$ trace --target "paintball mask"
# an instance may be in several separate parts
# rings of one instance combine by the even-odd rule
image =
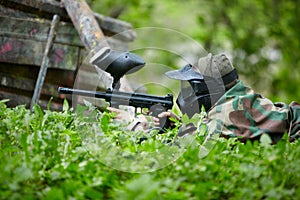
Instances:
[[[166,72],[166,75],[170,78],[174,79],[181,80],[181,91],[179,94],[176,102],[180,109],[183,114],[187,114],[191,118],[195,113],[199,113],[201,111],[202,105],[207,112],[221,97],[228,90],[234,85],[238,79],[238,76],[236,71],[231,64],[224,54],[213,56],[210,53],[209,55],[200,59],[198,68],[189,64],[183,67],[182,69]],[[222,63],[219,62],[222,60]]]

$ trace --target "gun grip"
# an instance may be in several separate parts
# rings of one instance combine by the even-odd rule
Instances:
[[[160,129],[164,130],[170,127],[170,122],[171,122],[169,118],[167,117],[158,117],[159,114],[163,112],[167,111],[162,105],[156,104],[157,105],[153,105],[150,109],[152,117],[153,116],[160,119],[160,123],[159,128],[162,128]]]

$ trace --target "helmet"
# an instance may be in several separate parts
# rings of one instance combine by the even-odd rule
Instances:
[[[191,118],[195,113],[199,113],[201,111],[202,105],[207,112],[215,102],[216,103],[219,98],[237,82],[238,76],[236,71],[227,57],[223,54],[212,56],[212,54],[208,54],[208,55],[199,59],[198,66],[193,66],[189,64],[178,70],[170,71],[165,73],[168,77],[174,79],[181,80],[181,91],[177,99],[177,103],[182,113],[186,113]]]
[[[206,77],[210,77],[216,79],[217,79],[221,78],[225,87],[227,90],[235,84],[238,79],[238,75],[230,60],[227,58],[225,54],[220,54],[213,56],[210,52],[208,55],[199,59],[197,68],[195,66],[196,71]]]

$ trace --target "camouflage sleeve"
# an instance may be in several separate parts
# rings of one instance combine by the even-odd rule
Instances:
[[[259,139],[262,134],[265,133],[269,135],[274,142],[278,141],[284,133],[289,133],[291,138],[295,138],[299,137],[300,131],[300,105],[294,102],[290,105],[282,103],[275,103],[255,92],[250,88],[243,85],[242,81],[239,81],[236,85],[224,94],[212,108],[208,111],[207,120],[208,127],[215,122],[217,122],[218,126],[214,125],[217,129],[212,131],[217,131],[221,136],[228,137],[237,137],[242,141],[255,139]]]
[[[297,139],[300,137],[300,104],[296,103],[297,102],[293,102],[288,106],[290,106],[289,119],[289,135],[292,140]]]

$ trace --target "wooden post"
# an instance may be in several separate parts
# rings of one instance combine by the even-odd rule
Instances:
[[[108,43],[105,39],[105,37],[96,20],[93,13],[88,5],[85,0],[62,0],[69,16],[71,19],[80,36],[82,42],[88,51],[93,55],[98,52],[98,51],[104,47],[109,47]]]
[[[39,73],[35,88],[31,103],[30,107],[31,113],[33,110],[34,104],[38,101],[43,84],[45,79],[48,66],[49,62],[49,53],[52,47],[56,32],[56,28],[58,25],[59,21],[59,17],[58,15],[54,15],[53,18],[51,25],[50,31],[49,33],[47,42],[42,62]]]

